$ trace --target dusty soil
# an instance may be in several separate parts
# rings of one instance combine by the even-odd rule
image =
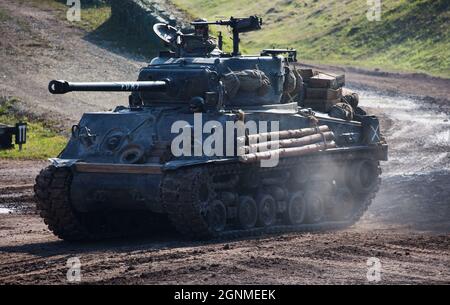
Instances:
[[[97,243],[71,244],[58,240],[35,213],[32,186],[36,174],[46,165],[46,161],[12,161],[0,160],[0,283],[66,283],[67,258],[79,257],[82,264],[82,281],[89,283],[145,283],[154,284],[177,283],[223,284],[290,284],[367,283],[367,258],[378,257],[382,265],[382,283],[450,283],[450,130],[448,113],[441,107],[447,107],[450,100],[448,81],[420,76],[371,75],[367,73],[352,72],[346,75],[351,86],[360,88],[364,107],[382,118],[382,127],[391,146],[390,161],[383,164],[383,182],[380,192],[364,218],[351,228],[335,232],[296,234],[206,243],[188,242],[173,234],[132,240],[119,240]],[[106,80],[135,79],[139,66],[144,64],[141,59],[109,52],[102,43],[95,44],[83,38],[87,34],[56,19],[52,10],[31,8],[11,0],[0,0],[0,8],[8,11],[13,20],[0,21],[0,89],[1,94],[18,96],[25,101],[23,107],[40,112],[49,112],[66,127],[78,119],[82,112],[107,109],[127,101],[125,96],[97,94],[89,95],[84,94],[53,97],[46,93],[46,83],[51,78],[78,80]],[[405,90],[411,84],[411,77],[417,77],[430,88],[436,88],[431,92]],[[429,103],[423,100],[423,95],[431,95],[429,101],[442,101],[438,103]],[[24,22],[29,25],[25,30],[17,28]],[[379,94],[392,89],[389,95]],[[34,43],[42,40],[46,43]]]
[[[67,259],[78,256],[82,262],[82,282],[125,284],[143,283],[150,284],[186,283],[227,284],[338,284],[367,283],[367,259],[371,257],[379,258],[382,264],[382,283],[450,283],[450,207],[448,202],[450,186],[450,173],[444,172],[430,175],[386,178],[378,196],[368,212],[358,224],[346,230],[319,233],[289,234],[241,240],[218,241],[209,243],[187,242],[175,234],[131,240],[114,240],[109,242],[74,244],[63,242],[54,237],[39,217],[33,213],[34,206],[29,186],[44,163],[0,161],[1,203],[17,209],[11,214],[0,214],[0,283],[66,283]]]
[[[84,31],[55,17],[55,10],[32,6],[25,1],[0,0],[0,9],[6,13],[8,17],[0,23],[0,96],[10,96],[19,97],[23,102],[22,108],[26,111],[32,109],[33,114],[60,123],[66,128],[76,123],[84,112],[113,109],[116,105],[128,105],[127,93],[76,93],[68,95],[55,96],[48,93],[47,87],[50,79],[65,79],[71,81],[129,81],[137,79],[139,69],[146,64],[142,58],[129,54],[118,55],[118,51],[107,42],[92,43],[91,37]]]

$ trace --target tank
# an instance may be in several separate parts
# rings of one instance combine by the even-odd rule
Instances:
[[[256,55],[243,56],[239,49],[239,33],[260,30],[263,21],[255,16],[209,22],[203,19],[192,22],[195,31],[187,34],[168,24],[155,24],[154,31],[169,47],[140,71],[136,82],[90,83],[50,82],[49,91],[54,94],[63,94],[72,91],[131,91],[127,107],[119,105],[114,111],[85,113],[77,125],[72,126],[72,135],[65,149],[36,178],[35,190],[38,210],[51,231],[62,239],[70,241],[100,239],[128,235],[159,234],[172,228],[191,239],[229,238],[314,230],[333,230],[350,226],[362,216],[375,196],[380,182],[380,161],[387,160],[387,144],[380,131],[378,119],[358,107],[358,94],[344,89],[345,77],[304,68],[297,62],[297,52],[292,49],[267,49]],[[233,47],[230,53],[223,51],[222,34],[217,39],[209,35],[209,25],[229,26],[233,35]]]

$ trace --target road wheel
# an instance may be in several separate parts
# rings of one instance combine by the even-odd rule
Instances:
[[[334,220],[347,220],[351,219],[355,211],[355,204],[356,204],[354,196],[348,188],[340,188],[334,197],[333,203],[332,214]]]
[[[378,167],[376,163],[370,160],[360,160],[350,166],[349,170],[347,174],[347,182],[351,189],[355,192],[360,194],[365,193],[369,193],[374,189],[377,184],[379,174]]]
[[[207,213],[206,214],[206,218],[209,228],[212,232],[220,232],[224,230],[225,229],[227,217],[225,205],[219,200],[213,200],[208,207]]]
[[[274,224],[276,220],[276,216],[277,208],[275,199],[270,195],[265,194],[260,196],[259,197],[257,201],[258,211],[258,220],[257,222],[258,226],[266,227]]]
[[[302,192],[296,192],[291,195],[288,204],[287,209],[285,213],[285,219],[288,224],[292,225],[296,225],[300,224],[304,222],[307,210],[307,208],[304,196]]]
[[[317,223],[321,222],[324,218],[325,212],[325,201],[323,196],[316,190],[311,190],[306,193],[305,200],[307,206],[307,210],[306,217],[308,223]]]
[[[238,221],[238,224],[240,228],[244,229],[248,229],[252,228],[256,225],[258,214],[257,204],[253,198],[249,196],[243,196],[239,198],[238,213],[237,217]]]

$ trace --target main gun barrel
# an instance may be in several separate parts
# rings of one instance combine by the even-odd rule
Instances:
[[[74,91],[99,91],[122,92],[142,91],[163,92],[167,90],[169,84],[169,80],[155,81],[147,81],[125,82],[69,82],[62,80],[52,80],[49,84],[48,88],[50,93],[55,94],[63,94]]]

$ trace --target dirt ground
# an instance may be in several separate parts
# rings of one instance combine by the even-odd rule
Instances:
[[[157,235],[141,239],[73,244],[58,240],[35,213],[32,188],[36,174],[46,165],[46,161],[14,161],[0,160],[0,284],[45,284],[66,283],[67,259],[77,257],[81,260],[82,283],[147,284],[332,284],[367,284],[367,260],[373,256],[381,260],[381,284],[425,284],[450,283],[450,128],[448,107],[450,100],[450,81],[418,75],[374,74],[351,69],[347,75],[348,84],[361,92],[363,107],[381,117],[384,132],[390,145],[390,161],[383,164],[383,183],[378,195],[363,219],[349,229],[331,232],[291,234],[205,243],[184,241],[176,234]],[[86,111],[104,110],[126,101],[125,95],[81,94],[53,97],[45,92],[48,79],[93,80],[104,79],[109,80],[134,79],[144,60],[128,55],[109,52],[104,43],[85,40],[84,32],[56,19],[52,10],[31,8],[11,0],[0,0],[0,9],[8,11],[12,19],[0,22],[0,94],[19,96],[24,102],[23,107],[44,113],[49,109],[51,118],[59,120],[62,126],[68,126]]]

